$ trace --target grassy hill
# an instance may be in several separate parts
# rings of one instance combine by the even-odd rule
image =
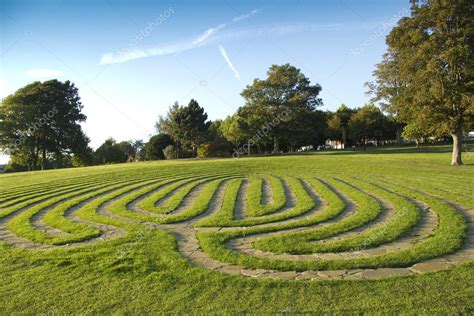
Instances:
[[[52,314],[75,313],[234,313],[381,313],[469,313],[474,311],[474,157],[466,153],[464,167],[448,166],[450,154],[448,146],[370,150],[366,152],[328,152],[230,159],[145,162],[61,170],[0,175],[0,313],[7,314],[18,312]]]

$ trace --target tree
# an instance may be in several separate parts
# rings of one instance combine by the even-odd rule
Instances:
[[[176,150],[174,146],[173,145],[169,145],[163,149],[163,153],[165,157],[167,160],[171,160],[176,158]]]
[[[233,144],[235,148],[239,147],[240,143],[244,141],[246,137],[243,126],[243,121],[241,116],[236,114],[229,116],[223,120],[220,126],[220,131],[225,138]]]
[[[196,148],[206,140],[207,131],[211,123],[206,121],[208,117],[203,108],[199,106],[198,102],[192,99],[187,106],[181,106],[176,102],[169,110],[165,117],[160,117],[156,125],[158,132],[169,134],[174,140],[177,152],[177,159],[181,150],[192,150],[194,155]]]
[[[222,132],[223,121],[217,120],[212,122],[209,128],[207,139],[209,140],[198,148],[198,157],[204,158],[213,157],[228,157],[232,149],[232,144],[225,137]]]
[[[69,81],[61,82],[56,80],[41,82],[36,82],[27,85],[4,99],[0,106],[0,151],[14,157],[17,163],[25,164],[29,170],[37,169],[40,164],[43,170],[47,165],[48,161],[83,150],[87,145],[89,140],[83,132],[80,123],[86,121],[86,116],[81,112],[83,107],[76,87]]]
[[[341,141],[342,143],[346,145],[348,141],[349,127],[349,122],[352,116],[356,111],[352,109],[343,104],[342,104],[335,113],[329,116],[327,133],[330,139]]]
[[[161,160],[166,159],[165,154],[164,156],[163,150],[167,147],[174,144],[174,142],[170,135],[166,134],[159,134],[151,137],[149,141],[145,144],[144,149],[144,156],[146,160]]]
[[[357,110],[355,114],[351,118],[349,122],[350,135],[355,142],[362,144],[365,151],[367,142],[370,138],[379,139],[382,135],[382,126],[384,117],[382,112],[373,104],[368,104]]]
[[[116,144],[116,147],[117,145],[119,151],[126,157],[125,162],[131,162],[136,161],[137,151],[134,145],[134,141],[123,141]]]
[[[181,151],[184,135],[181,121],[184,116],[184,107],[179,105],[176,101],[169,109],[166,116],[160,116],[158,121],[155,126],[158,133],[163,133],[167,134],[171,136],[175,144],[172,148],[176,150],[175,154],[175,158],[179,158],[179,152]]]
[[[185,132],[185,143],[192,148],[194,152],[197,147],[205,142],[207,137],[207,133],[211,123],[210,121],[207,121],[208,117],[203,108],[199,106],[198,102],[192,99],[189,103],[185,110],[186,116],[184,120]]]
[[[374,83],[369,84],[370,91],[401,121],[413,127],[423,127],[423,133],[438,136],[449,134],[453,138],[452,165],[462,165],[461,155],[463,130],[468,130],[474,126],[473,78],[474,74],[474,7],[470,0],[427,0],[423,1],[412,0],[411,17],[401,19],[396,27],[391,31],[386,40],[388,49],[381,63],[377,65],[374,75],[376,79]]]
[[[135,152],[135,155],[133,161],[141,161],[145,160],[145,156],[144,149],[145,144],[143,140],[139,139],[136,140],[132,141],[131,142],[132,146]]]
[[[72,165],[73,167],[77,167],[90,166],[94,164],[94,152],[92,148],[88,146],[87,146],[82,150],[77,152],[73,155],[72,160]]]
[[[428,138],[430,135],[426,133],[424,129],[419,127],[418,125],[407,125],[404,129],[402,135],[409,140],[414,140],[418,148],[421,141],[422,140]]]
[[[310,145],[314,147],[324,144],[326,140],[327,124],[327,120],[326,113],[318,110],[314,110],[310,111],[303,111],[297,114],[293,119],[288,122],[289,130],[288,136],[283,143],[287,148],[287,150],[292,151],[301,147]]]
[[[96,150],[94,155],[95,157],[96,164],[122,163],[126,162],[129,157],[127,153],[127,146],[123,143],[117,143],[113,138],[109,138]]]
[[[250,138],[255,145],[260,146],[261,140],[256,141],[253,136],[257,135],[255,125],[258,125],[250,118],[250,111],[248,111],[246,106],[240,107],[234,115],[230,116],[223,120],[220,126],[220,132],[233,146],[233,157],[238,157],[244,154],[250,155],[251,146],[250,146]]]
[[[289,122],[297,117],[303,112],[310,112],[323,103],[318,96],[321,88],[318,84],[311,85],[310,80],[302,74],[300,70],[288,64],[284,65],[272,65],[267,73],[267,77],[265,80],[255,79],[252,84],[247,86],[241,93],[245,100],[248,108],[252,113],[251,118],[257,122],[263,122],[256,127],[261,128],[267,126],[268,132],[268,136],[273,139],[273,152],[280,152],[280,141],[288,136],[289,128]]]

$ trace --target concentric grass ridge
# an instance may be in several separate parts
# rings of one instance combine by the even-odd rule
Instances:
[[[473,202],[468,193],[459,194],[459,188],[442,189],[423,178],[404,179],[397,177],[370,178],[326,175],[299,177],[261,174],[249,177],[233,173],[220,173],[199,175],[181,174],[135,173],[131,172],[72,178],[41,184],[41,187],[26,185],[0,190],[0,240],[8,245],[36,251],[81,246],[101,245],[119,239],[127,242],[127,237],[149,228],[166,230],[177,238],[177,251],[192,263],[204,268],[242,276],[305,280],[327,278],[342,278],[349,279],[406,276],[446,269],[461,263],[474,260]],[[449,177],[441,177],[438,183],[451,185],[456,180]]]

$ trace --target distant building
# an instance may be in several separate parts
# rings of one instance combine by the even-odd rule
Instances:
[[[330,147],[332,149],[344,149],[344,143],[342,141],[336,140],[332,140],[328,139],[327,141],[326,139],[326,145]]]

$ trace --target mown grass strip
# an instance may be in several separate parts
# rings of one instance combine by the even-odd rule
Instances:
[[[293,178],[286,178],[287,181],[292,191],[295,196],[296,204],[295,206],[283,212],[262,217],[247,218],[236,220],[234,216],[235,207],[242,180],[236,180],[230,183],[227,189],[223,204],[220,210],[216,213],[196,223],[196,227],[213,227],[217,226],[228,227],[251,226],[282,221],[302,215],[309,211],[315,206],[315,202],[307,192],[299,179]]]
[[[419,192],[392,185],[384,185],[391,190],[429,205],[439,218],[439,225],[433,235],[414,245],[410,248],[392,252],[382,255],[376,255],[369,257],[349,259],[345,260],[339,259],[312,261],[304,260],[298,261],[280,260],[268,258],[262,258],[234,252],[225,247],[225,243],[232,239],[246,236],[246,232],[240,231],[210,232],[197,232],[201,248],[214,259],[251,268],[273,269],[285,271],[328,270],[391,267],[406,267],[418,262],[454,252],[462,246],[467,230],[466,224],[462,216],[448,203],[438,198]]]
[[[440,189],[431,183],[424,183],[411,181],[410,179],[384,178],[387,183],[399,184],[408,187],[406,188],[418,189],[423,191],[440,197],[446,199],[451,200],[469,208],[474,208],[474,199],[469,197],[468,195],[459,194],[458,192],[454,192],[447,190]],[[432,182],[437,183],[437,179]]]
[[[98,229],[82,223],[77,223],[63,217],[64,213],[69,209],[78,205],[82,202],[88,200],[106,193],[137,182],[144,184],[151,182],[157,181],[156,179],[148,180],[143,179],[134,181],[126,180],[117,181],[116,183],[108,183],[90,187],[57,197],[39,204],[16,216],[12,220],[7,223],[7,227],[16,235],[38,243],[58,245],[81,241],[99,236],[102,232]],[[46,208],[53,206],[53,208],[45,216],[45,224],[58,229],[69,234],[58,236],[39,230],[31,224],[31,218]],[[54,203],[58,205],[54,208]]]
[[[181,203],[185,196],[186,196],[196,187],[201,184],[214,178],[216,176],[207,176],[205,177],[195,177],[187,178],[183,180],[167,186],[146,198],[141,201],[138,206],[142,209],[146,211],[151,212],[162,214],[168,214],[175,210]],[[156,203],[165,198],[167,198],[165,202],[160,205],[156,205]]]
[[[169,210],[162,207],[156,205],[159,201],[165,198],[175,190],[181,187],[194,181],[197,177],[183,177],[171,182],[167,185],[146,197],[138,204],[138,207],[142,209],[150,212],[161,213],[168,211]],[[180,201],[173,200],[170,204],[175,203]]]
[[[79,190],[83,188],[87,188],[92,183],[96,183],[94,180],[90,183],[82,183],[76,186],[63,188],[56,190],[51,191],[33,198],[26,199],[20,203],[17,203],[9,207],[0,210],[0,219],[10,215],[17,211],[34,204],[39,203],[58,196]],[[116,181],[113,177],[109,179],[104,179],[100,182],[105,183]]]
[[[6,200],[5,202],[0,205],[1,209],[17,204],[39,197],[46,195],[44,194],[49,194],[57,192],[60,192],[65,189],[70,188],[78,188],[83,187],[89,185],[99,184],[110,179],[92,179],[88,181],[83,183],[78,183],[67,185],[58,185],[54,187],[46,188],[43,190],[36,191],[17,196],[11,199]]]
[[[405,234],[417,224],[421,218],[420,211],[416,205],[407,199],[395,194],[388,192],[377,187],[361,181],[351,180],[352,184],[360,188],[377,195],[380,198],[384,199],[392,204],[394,208],[395,216],[386,222],[366,230],[355,235],[337,240],[325,241],[322,243],[313,241],[322,239],[327,237],[328,230],[333,230],[334,226],[330,226],[318,229],[319,235],[306,236],[308,238],[301,238],[302,233],[294,239],[294,236],[282,235],[275,238],[279,242],[272,244],[271,238],[259,240],[253,244],[255,248],[265,251],[276,253],[280,253],[301,254],[348,251],[355,251],[375,247],[395,240]],[[337,229],[333,231],[337,233]]]
[[[281,209],[285,206],[286,202],[286,196],[284,187],[282,181],[278,178],[273,176],[269,176],[264,178],[255,178],[251,179],[248,187],[247,200],[247,208],[246,213],[249,217],[253,217],[264,216],[275,212]],[[267,181],[267,185],[270,185],[270,189],[272,193],[272,201],[266,205],[262,203],[264,191],[263,181]]]
[[[129,205],[144,195],[153,190],[154,186],[150,186],[142,189],[134,191],[113,202],[108,209],[111,213],[123,217],[143,221],[159,223],[174,223],[192,218],[206,211],[208,208],[216,191],[220,184],[228,178],[226,177],[220,177],[205,184],[202,191],[193,203],[182,212],[167,215],[163,214],[150,214],[150,215],[133,211],[129,209]],[[233,177],[229,177],[230,180]]]
[[[331,179],[327,179],[327,181],[338,190],[344,193],[347,197],[355,202],[357,206],[357,211],[352,215],[342,219],[339,221],[322,227],[318,227],[302,231],[288,233],[261,239],[253,243],[256,248],[277,253],[284,253],[299,254],[314,253],[313,249],[323,248],[323,245],[309,243],[315,241],[330,237],[365,225],[377,218],[383,209],[382,205],[374,198],[346,183],[338,180]]]

